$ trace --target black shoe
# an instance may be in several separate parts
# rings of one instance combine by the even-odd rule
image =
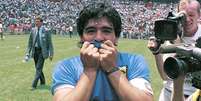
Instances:
[[[45,83],[41,83],[40,85],[45,85]]]

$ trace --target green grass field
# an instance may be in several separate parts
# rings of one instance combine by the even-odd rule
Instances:
[[[46,60],[45,63],[44,68],[44,72],[46,79],[46,83],[48,83],[44,86],[38,86],[38,89],[33,91],[30,90],[31,84],[34,77],[35,69],[33,60],[30,61],[26,63],[23,63],[22,61],[24,57],[25,51],[27,45],[28,35],[10,35],[6,36],[5,40],[0,40],[0,101],[52,101],[52,96],[50,92],[51,80],[51,74],[54,66],[56,62],[64,58],[70,57],[75,55],[79,55],[79,48],[77,47],[77,43],[79,39],[78,37],[70,38],[58,36],[52,36],[53,40],[54,50],[54,56],[53,61]],[[154,95],[155,101],[157,101],[162,86],[162,82],[157,71],[155,64],[154,58],[147,48],[146,45],[147,41],[142,40],[120,39],[119,40],[119,44],[118,46],[119,50],[126,52],[133,53],[142,54],[148,62],[149,66],[150,66],[152,87],[154,91]]]

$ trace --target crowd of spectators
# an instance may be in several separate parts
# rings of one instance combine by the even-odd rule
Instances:
[[[46,25],[47,29],[54,31],[55,34],[62,34],[68,32],[70,26],[73,26],[76,31],[75,26],[76,26],[75,22],[80,10],[81,9],[86,5],[91,2],[94,2],[94,0],[62,0],[62,2],[53,2],[49,0],[0,0],[0,13],[1,19],[3,22],[5,32],[6,31],[8,31],[12,33],[17,32],[23,32],[28,33],[31,27],[32,27],[33,19],[37,16],[39,15],[43,17],[45,25]],[[144,3],[143,1],[133,0],[134,1],[128,0],[107,0],[107,2],[111,3],[120,13],[122,17],[123,25],[122,37],[127,38],[143,39],[147,39],[150,35],[154,35],[153,34],[154,21],[157,19],[166,17],[168,13],[169,12],[176,9],[177,4],[173,4],[169,3],[168,4],[156,3]],[[96,2],[103,1],[101,0],[96,0]]]

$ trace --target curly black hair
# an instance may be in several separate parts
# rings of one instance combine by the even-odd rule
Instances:
[[[84,8],[80,13],[78,18],[77,21],[77,30],[79,34],[79,36],[83,37],[83,32],[84,28],[87,24],[90,19],[95,19],[93,18],[97,19],[103,17],[105,17],[113,24],[115,32],[115,36],[118,37],[120,36],[121,31],[122,27],[122,23],[121,18],[119,14],[115,8],[114,8],[110,5],[106,3],[92,3],[85,7]]]

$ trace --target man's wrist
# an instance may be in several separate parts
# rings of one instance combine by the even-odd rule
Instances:
[[[92,75],[96,74],[97,70],[98,69],[92,68],[86,68],[88,69],[84,69],[84,73],[88,75],[88,74]]]
[[[159,48],[156,50],[152,51],[153,56],[154,55],[158,55],[160,52],[160,48]]]
[[[90,73],[95,72],[97,72],[97,68],[89,67],[91,68],[87,67],[84,67],[84,72]]]
[[[117,71],[119,71],[119,68],[117,67],[112,67],[112,69],[105,71],[106,75],[109,75]]]
[[[152,52],[153,55],[158,55],[159,53],[159,51],[155,52]]]

